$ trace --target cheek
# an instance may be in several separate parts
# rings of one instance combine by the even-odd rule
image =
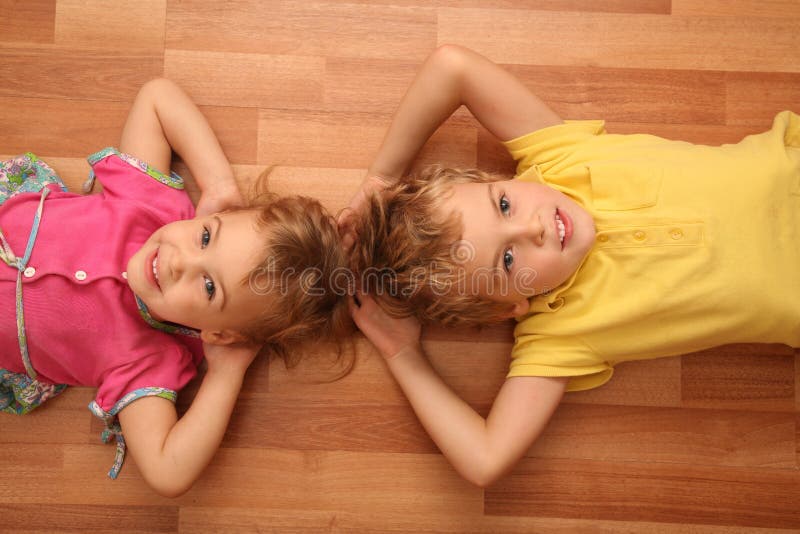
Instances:
[[[561,278],[565,267],[562,261],[551,259],[549,261],[543,262],[540,268],[539,276],[541,280],[549,282]]]
[[[551,289],[556,285],[563,281],[562,276],[563,266],[561,261],[557,258],[533,255],[526,258],[525,264],[516,271],[514,277],[515,284],[514,288],[518,294],[522,295],[531,296],[535,293],[539,293],[546,289]]]

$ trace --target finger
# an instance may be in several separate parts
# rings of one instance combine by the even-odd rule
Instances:
[[[361,328],[361,322],[364,317],[363,309],[356,303],[354,297],[350,297],[348,300],[348,309],[351,317],[358,327]]]
[[[337,224],[340,226],[345,226],[351,216],[352,216],[353,212],[352,208],[348,206],[340,210],[336,217]]]
[[[353,247],[355,243],[355,238],[352,233],[347,232],[343,235],[341,240],[341,244],[342,248],[345,253],[349,253]]]
[[[371,295],[367,293],[362,290],[357,290],[353,297],[358,299],[359,310],[369,311],[373,311],[377,304],[375,300]]]

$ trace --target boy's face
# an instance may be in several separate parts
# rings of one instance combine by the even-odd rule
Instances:
[[[222,344],[238,340],[238,333],[244,325],[256,318],[267,302],[266,296],[253,291],[248,283],[241,283],[256,266],[265,243],[265,236],[256,227],[257,213],[252,210],[217,214],[168,224],[152,234],[141,248],[130,259],[127,266],[128,283],[132,290],[146,304],[151,315],[157,320],[175,323],[200,330],[203,341]]]
[[[595,237],[594,223],[590,214],[567,196],[548,186],[515,180],[497,182],[457,184],[453,188],[453,194],[445,203],[445,208],[460,215],[463,223],[462,240],[454,246],[453,256],[464,260],[467,277],[467,290],[493,301],[513,304],[515,316],[528,310],[527,298],[555,288],[569,278],[578,268],[593,245]]]

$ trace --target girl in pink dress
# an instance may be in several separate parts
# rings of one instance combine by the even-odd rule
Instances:
[[[186,94],[168,80],[156,79],[144,85],[135,100],[123,130],[119,149],[107,148],[89,157],[93,175],[104,187],[99,194],[84,195],[67,192],[54,172],[30,153],[0,166],[0,259],[0,287],[5,305],[0,307],[0,410],[24,414],[70,385],[98,387],[90,409],[107,423],[104,439],[116,436],[117,458],[109,476],[117,477],[127,447],[146,481],[161,495],[177,496],[190,488],[219,447],[245,373],[260,348],[284,357],[313,331],[317,337],[330,338],[346,329],[349,321],[341,298],[327,286],[332,271],[345,265],[334,221],[316,201],[301,197],[253,201],[244,207],[230,165],[208,123]],[[167,175],[173,150],[181,156],[203,192],[195,210],[178,175]],[[209,367],[191,406],[179,420],[174,405],[176,394],[193,378],[204,355]]]

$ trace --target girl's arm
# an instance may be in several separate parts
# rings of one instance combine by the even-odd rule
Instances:
[[[242,205],[242,198],[235,181],[232,169],[216,137],[206,119],[192,101],[176,84],[166,79],[155,79],[148,82],[140,89],[130,111],[122,133],[120,150],[147,162],[163,172],[170,172],[172,149],[181,156],[198,184],[202,193],[197,208],[198,215],[212,213],[233,206]]]
[[[472,483],[482,487],[488,486],[512,468],[531,446],[540,434],[559,403],[566,388],[567,378],[527,377],[515,377],[506,380],[494,402],[488,418],[484,419],[446,385],[427,361],[419,343],[420,327],[415,318],[396,319],[387,315],[370,296],[359,294],[360,306],[355,305],[351,300],[351,312],[357,325],[384,357],[390,370],[411,404],[421,423],[442,452],[461,475]]]
[[[146,482],[159,494],[169,497],[176,497],[188,491],[217,451],[227,426],[246,371],[256,354],[256,349],[225,347],[205,344],[204,348],[208,365],[208,370],[190,407],[182,418],[178,419],[173,403],[159,397],[143,397],[119,412],[119,420],[128,449]]]

